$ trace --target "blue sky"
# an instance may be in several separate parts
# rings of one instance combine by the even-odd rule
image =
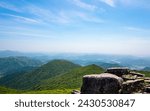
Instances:
[[[150,56],[150,0],[0,0],[0,50],[12,50],[30,52],[63,52],[86,53],[91,53],[114,54],[122,54],[131,55],[146,56]]]

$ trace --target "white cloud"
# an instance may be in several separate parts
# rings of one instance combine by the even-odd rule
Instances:
[[[78,22],[82,21],[83,23],[83,21],[87,22],[102,23],[105,21],[103,20],[102,19],[92,15],[90,13],[80,12],[82,11],[68,10],[60,10],[56,12],[58,13],[55,13],[47,9],[42,8],[35,6],[32,5],[27,7],[26,6],[27,10],[31,11],[28,13],[30,13],[42,21],[46,24],[51,23],[66,24]]]
[[[103,2],[108,5],[112,7],[115,7],[115,4],[116,0],[101,0],[99,1]]]
[[[0,7],[13,11],[17,12],[21,12],[21,10],[14,6],[14,5],[3,2],[0,2]]]
[[[82,10],[83,11],[75,10],[76,9],[70,10],[65,10],[67,9],[61,10],[55,10],[53,11],[48,8],[42,7],[37,6],[33,4],[27,3],[19,10],[18,8],[9,3],[1,2],[0,3],[0,7],[5,7],[7,9],[12,10],[17,12],[21,11],[19,12],[21,13],[17,15],[12,14],[2,13],[1,15],[5,16],[9,16],[12,20],[18,21],[23,23],[27,23],[38,24],[45,25],[47,26],[52,23],[56,24],[60,24],[60,25],[64,24],[68,24],[80,22],[89,22],[98,23],[102,23],[105,21],[100,18],[94,15],[93,13],[93,9],[94,10],[97,8],[96,5],[92,5],[88,3],[84,2],[81,0],[73,0],[69,2],[72,2],[77,6],[82,8],[88,10],[92,11],[91,13],[87,13]],[[25,17],[21,15],[20,14],[24,14],[29,15]]]
[[[145,8],[149,9],[150,5],[150,1],[148,0],[99,0],[99,1],[104,3],[112,7],[115,7],[121,5],[121,6],[125,6],[138,7]]]
[[[150,30],[148,29],[141,28],[137,27],[129,26],[125,26],[124,28],[130,31],[143,32],[150,32]]]
[[[124,27],[128,30],[133,31],[141,31],[142,29],[134,27]]]
[[[84,2],[80,0],[72,0],[71,3],[72,1],[75,5],[87,10],[92,10],[92,11],[96,9],[97,7],[94,5],[89,4]]]
[[[65,11],[60,10],[59,12],[58,10],[56,14],[56,12],[52,12],[52,11],[47,9],[38,7],[33,5],[28,5],[30,6],[26,6],[25,9],[29,11],[29,13],[33,15],[37,18],[41,20],[41,23],[47,24],[50,23],[54,23],[65,24],[70,22],[70,18],[69,17],[65,12]]]
[[[12,18],[17,21],[27,23],[37,23],[43,25],[48,25],[52,23],[59,24],[67,24],[79,22],[85,22],[101,23],[105,22],[102,19],[91,14],[94,14],[92,13],[87,13],[83,11],[84,12],[77,10],[79,11],[73,10],[65,10],[67,9],[61,10],[55,10],[53,11],[48,8],[36,6],[36,5],[29,3],[26,2],[26,6],[25,4],[20,10],[16,7],[9,3],[1,2],[0,3],[0,7],[4,7],[10,10],[16,11],[20,11],[21,13],[18,15],[8,14],[2,14],[2,15],[11,17]],[[71,2],[75,5],[84,9],[88,10],[93,11],[97,8],[96,5],[92,5],[88,3],[84,2],[81,0],[68,0]],[[26,17],[19,15],[21,14],[26,14],[31,16],[27,17],[29,16]]]
[[[79,12],[74,12],[75,15],[73,15],[78,17],[83,21],[87,22],[100,23],[104,23],[106,21],[102,19],[88,14]]]
[[[14,20],[21,22],[30,23],[38,23],[38,21],[37,20],[26,17],[21,16],[17,15],[9,14],[2,14],[0,15],[8,16],[14,18]]]

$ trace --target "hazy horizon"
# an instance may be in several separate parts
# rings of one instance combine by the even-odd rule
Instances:
[[[7,0],[1,0],[0,3],[0,50],[12,50],[24,52],[32,52],[51,53],[49,52],[58,53],[87,53],[91,54],[95,53],[100,54],[128,55],[137,56],[150,56],[150,7],[150,1],[146,0],[45,0],[47,1],[39,0],[19,0],[21,1],[15,0],[11,1]]]
[[[6,49],[4,50],[0,50],[1,54],[3,51],[3,55],[4,53],[8,54],[7,53],[9,54],[14,53],[18,53],[19,54],[20,53],[22,57],[23,55],[21,54],[26,54],[23,56],[28,56],[32,55],[37,56],[48,56],[57,55],[64,56],[62,55],[69,56],[85,56],[83,55],[87,56],[85,55],[91,56],[95,56],[93,55],[100,56],[111,56],[109,57],[114,56],[118,57],[116,56],[121,57],[130,57],[134,58],[132,57],[141,58],[150,58],[150,56],[146,55],[148,56],[133,55],[125,54],[118,54],[104,53],[92,53],[80,52],[82,53],[78,52],[44,52],[30,51],[26,51],[12,50]]]

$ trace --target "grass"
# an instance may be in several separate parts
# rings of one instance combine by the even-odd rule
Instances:
[[[35,91],[21,92],[24,94],[71,94],[72,90],[81,90],[79,88],[77,89],[57,89],[49,90]]]
[[[8,88],[1,86],[0,87],[0,94],[18,94],[22,92],[23,91],[21,91],[14,89]]]
[[[150,77],[150,71],[139,71],[137,72],[141,73],[145,75],[145,77]]]

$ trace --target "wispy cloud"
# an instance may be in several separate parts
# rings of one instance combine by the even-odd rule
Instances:
[[[13,11],[17,12],[21,12],[21,10],[14,6],[14,5],[3,2],[0,2],[0,7],[3,8]]]
[[[18,32],[15,31],[8,31],[10,32],[6,31],[0,31],[0,35],[1,34],[9,36],[8,35],[11,37],[12,36],[22,37],[31,38],[35,37],[36,38],[43,38],[47,39],[48,38],[53,38],[49,36],[44,34],[43,32],[43,34],[39,34],[37,31],[33,33],[21,32],[16,31]]]
[[[74,17],[78,17],[83,21],[87,22],[100,23],[104,23],[106,21],[104,20],[99,17],[92,16],[92,15],[80,12],[73,12],[74,16]],[[73,16],[73,15],[72,14],[72,16]]]
[[[135,7],[148,8],[150,7],[150,1],[148,0],[97,0],[104,3],[112,7],[115,7],[120,5],[123,6],[128,6]]]
[[[84,9],[88,10],[92,10],[92,11],[96,9],[97,7],[94,5],[86,3],[81,0],[71,0],[71,2],[72,2],[77,6]]]
[[[59,25],[66,24],[70,24],[80,22],[86,22],[103,23],[104,21],[102,19],[96,16],[94,16],[93,11],[97,8],[99,8],[94,5],[84,2],[81,0],[70,0],[68,1],[79,7],[89,11],[90,9],[91,13],[88,13],[82,10],[76,10],[76,8],[71,10],[62,9],[60,10],[52,10],[48,8],[44,7],[41,7],[31,3],[27,2],[25,2],[25,5],[19,9],[11,4],[9,3],[4,2],[0,2],[0,7],[1,7],[14,11],[19,12],[20,10],[20,13],[16,15],[8,13],[2,13],[1,15],[5,16],[9,16],[10,17],[14,20],[24,23],[29,23],[38,24],[36,23],[43,25],[48,25],[52,23],[57,24],[61,24]],[[26,16],[21,16],[23,15],[28,15]]]
[[[112,7],[115,7],[115,4],[116,0],[99,0],[102,2]]]
[[[143,32],[149,32],[150,30],[148,29],[141,28],[137,27],[129,26],[125,26],[124,28],[130,31]]]
[[[0,15],[8,16],[14,18],[14,20],[27,23],[38,23],[38,21],[37,20],[26,17],[21,16],[17,15],[9,14],[2,14]]]
[[[28,13],[30,13],[43,21],[43,23],[51,23],[66,24],[77,22],[81,22],[81,21],[98,23],[102,23],[105,21],[95,16],[93,16],[88,13],[82,12],[83,11],[69,10],[61,10],[57,11],[57,14],[56,12],[52,12],[51,10],[46,9],[35,6],[31,5],[33,6],[28,6],[27,9],[31,11]]]
[[[52,12],[52,11],[45,8],[41,8],[33,5],[28,5],[30,6],[26,6],[26,10],[28,10],[30,14],[31,14],[37,18],[41,20],[41,24],[43,21],[44,24],[49,23],[58,23],[62,24],[69,23],[70,22],[70,18],[68,16],[65,12],[61,10],[56,12]]]

